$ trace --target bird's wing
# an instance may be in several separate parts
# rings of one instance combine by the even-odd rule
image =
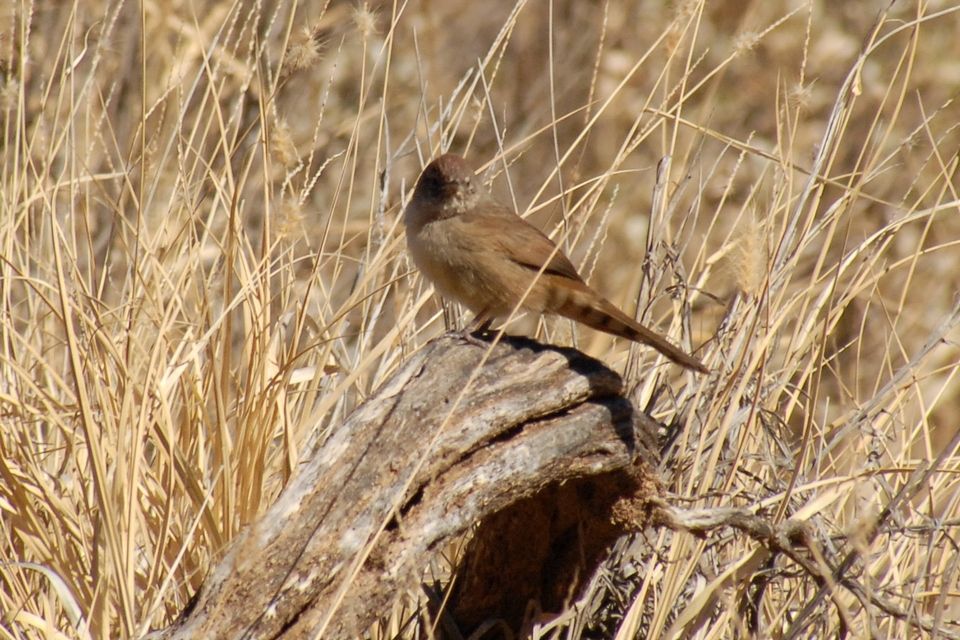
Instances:
[[[477,220],[479,228],[487,229],[504,255],[514,262],[538,273],[546,262],[544,273],[556,275],[583,283],[582,279],[574,266],[561,250],[557,249],[555,243],[534,226],[523,219],[506,207],[498,206],[496,210],[479,214],[471,214],[471,217],[485,218],[481,221]]]

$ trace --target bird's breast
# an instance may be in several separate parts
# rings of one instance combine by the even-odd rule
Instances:
[[[484,312],[493,315],[503,315],[509,312],[519,298],[517,290],[522,278],[515,265],[495,250],[495,245],[483,229],[472,229],[469,222],[459,216],[431,221],[416,228],[408,228],[407,239],[409,252],[418,269],[430,280],[442,295],[462,303],[476,313]]]

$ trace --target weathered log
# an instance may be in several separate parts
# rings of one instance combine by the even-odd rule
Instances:
[[[482,523],[460,569],[460,581],[447,608],[469,628],[491,615],[519,624],[528,597],[556,603],[592,571],[604,548],[628,526],[612,517],[617,499],[637,504],[638,492],[655,492],[655,423],[623,398],[620,376],[576,350],[545,346],[526,339],[504,338],[483,363],[484,348],[447,335],[422,348],[307,457],[276,503],[233,541],[218,566],[209,573],[191,609],[161,635],[170,638],[344,638],[360,636],[405,590],[416,589],[433,552],[477,523]]]

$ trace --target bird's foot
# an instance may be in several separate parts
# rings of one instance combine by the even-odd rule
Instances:
[[[469,326],[459,331],[452,332],[453,335],[469,344],[476,346],[483,349],[487,349],[490,345],[489,339],[490,335],[488,331],[484,329],[475,329]]]
[[[485,349],[489,347],[490,340],[491,336],[490,327],[492,321],[483,314],[478,314],[466,327],[459,331],[451,333],[455,336],[472,345]]]

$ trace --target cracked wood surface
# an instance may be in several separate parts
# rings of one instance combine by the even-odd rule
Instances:
[[[275,504],[231,542],[218,565],[210,571],[191,609],[161,635],[166,638],[307,638],[346,638],[361,635],[405,590],[417,588],[423,570],[437,549],[472,526],[522,501],[551,493],[543,490],[574,479],[639,469],[653,478],[655,423],[621,397],[621,379],[603,364],[575,350],[546,346],[525,339],[505,337],[483,364],[460,403],[455,402],[483,357],[485,349],[452,336],[441,337],[415,353],[372,395],[307,456]]]

